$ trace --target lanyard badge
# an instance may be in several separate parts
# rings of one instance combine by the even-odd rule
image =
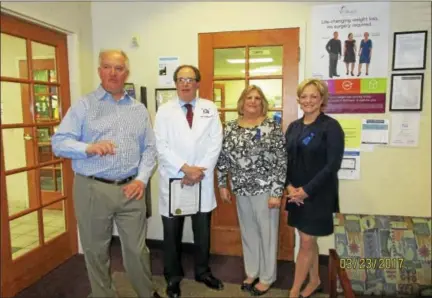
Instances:
[[[258,128],[257,127],[256,132],[255,136],[251,139],[253,140],[258,141],[261,139],[261,132],[260,128]]]
[[[302,140],[302,143],[306,146],[308,145],[314,136],[315,135],[312,131],[309,135]]]

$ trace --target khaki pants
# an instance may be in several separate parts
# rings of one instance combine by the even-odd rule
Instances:
[[[122,188],[127,184],[119,186],[96,181],[77,174],[74,183],[74,200],[79,232],[92,292],[90,297],[117,297],[116,291],[111,280],[110,267],[109,247],[112,238],[113,220],[117,225],[122,247],[123,262],[131,284],[139,297],[151,297],[153,289],[151,274],[149,251],[145,242],[147,225],[145,200],[128,199],[123,195]]]
[[[280,208],[268,208],[269,193],[265,193],[254,196],[237,196],[237,209],[241,235],[245,270],[247,276],[253,278],[259,278],[262,283],[271,284],[276,281],[277,263],[278,232],[279,228],[279,218]]]

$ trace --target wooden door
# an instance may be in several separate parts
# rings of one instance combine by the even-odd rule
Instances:
[[[215,89],[224,89],[224,102],[219,109],[223,123],[237,118],[237,101],[242,90],[253,83],[261,87],[269,100],[269,116],[281,121],[284,132],[289,123],[297,118],[296,88],[298,83],[299,46],[299,28],[293,28],[289,29],[279,29],[208,33],[199,34],[199,66],[202,76],[200,87],[200,97],[214,100]],[[217,201],[218,205],[212,216],[211,235],[211,252],[217,254],[242,256],[242,247],[235,201],[231,204],[224,204],[220,199],[217,186],[215,183]],[[282,201],[279,231],[279,239],[278,260],[294,260],[294,230],[287,226],[287,218],[284,208],[286,199]]]
[[[58,119],[57,96],[56,87],[40,85],[35,85],[34,96],[36,107],[36,118],[39,123],[49,122],[53,119]],[[37,128],[37,142],[38,146],[36,149],[31,142],[26,142],[26,158],[28,162],[34,163],[36,155],[39,154],[39,162],[49,162],[52,158],[52,152],[50,138],[54,132],[54,127],[50,126],[46,127],[41,127]],[[61,191],[61,184],[58,177],[61,170],[59,165],[53,165],[44,168],[40,172],[42,205],[48,203],[55,199],[59,191]],[[33,80],[45,81],[55,83],[56,79],[55,59],[39,59],[33,58]],[[30,96],[27,85],[21,85],[21,101],[24,123],[31,122],[31,115],[26,111],[30,111]],[[28,78],[27,60],[19,60],[19,77],[24,78]],[[37,206],[37,197],[33,191],[28,191],[30,207]],[[48,209],[63,210],[62,202],[59,202],[45,207]],[[32,128],[24,128],[25,138],[30,138]],[[30,182],[33,178],[33,174],[30,170],[27,174]]]
[[[67,55],[67,38],[65,34],[50,30],[5,14],[1,14],[1,103],[2,107],[1,124],[1,269],[1,297],[10,297],[31,284],[78,252],[76,222],[73,211],[72,192],[72,171],[70,161],[55,157],[51,151],[50,138],[70,105],[70,98]]]
[[[224,123],[225,121],[225,113],[221,111],[220,110],[220,109],[225,107],[225,88],[224,84],[219,84],[215,83],[213,86],[213,100],[219,110],[219,114],[222,122]]]

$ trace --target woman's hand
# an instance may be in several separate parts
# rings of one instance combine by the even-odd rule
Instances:
[[[232,200],[230,192],[227,188],[219,188],[219,190],[220,196],[223,202],[227,203],[231,203],[231,198]]]
[[[308,197],[308,195],[303,189],[303,187],[298,187],[300,188],[293,188],[295,189],[289,192],[288,197],[291,199],[300,200],[302,201]]]
[[[268,207],[271,208],[279,208],[281,204],[281,200],[279,198],[275,197],[270,197],[268,200]]]
[[[303,202],[308,196],[308,194],[304,191],[302,187],[296,188],[291,185],[289,185],[286,189],[288,193],[287,198],[288,196],[288,203],[294,203],[298,206],[299,206],[305,203]]]

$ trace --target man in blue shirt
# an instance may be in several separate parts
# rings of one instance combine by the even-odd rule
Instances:
[[[150,265],[149,251],[146,245],[146,228],[147,222],[145,201],[143,197],[146,185],[156,165],[155,139],[148,112],[143,104],[130,97],[124,89],[124,85],[129,73],[128,56],[122,51],[110,50],[100,52],[98,72],[102,83],[95,91],[84,96],[69,109],[52,139],[52,147],[56,156],[72,159],[72,166],[75,173],[74,188],[74,200],[79,232],[92,292],[90,297],[118,297],[112,282],[109,265],[109,247],[112,235],[113,221],[116,223],[122,244],[124,264],[132,285],[139,297],[160,297],[153,290]]]

